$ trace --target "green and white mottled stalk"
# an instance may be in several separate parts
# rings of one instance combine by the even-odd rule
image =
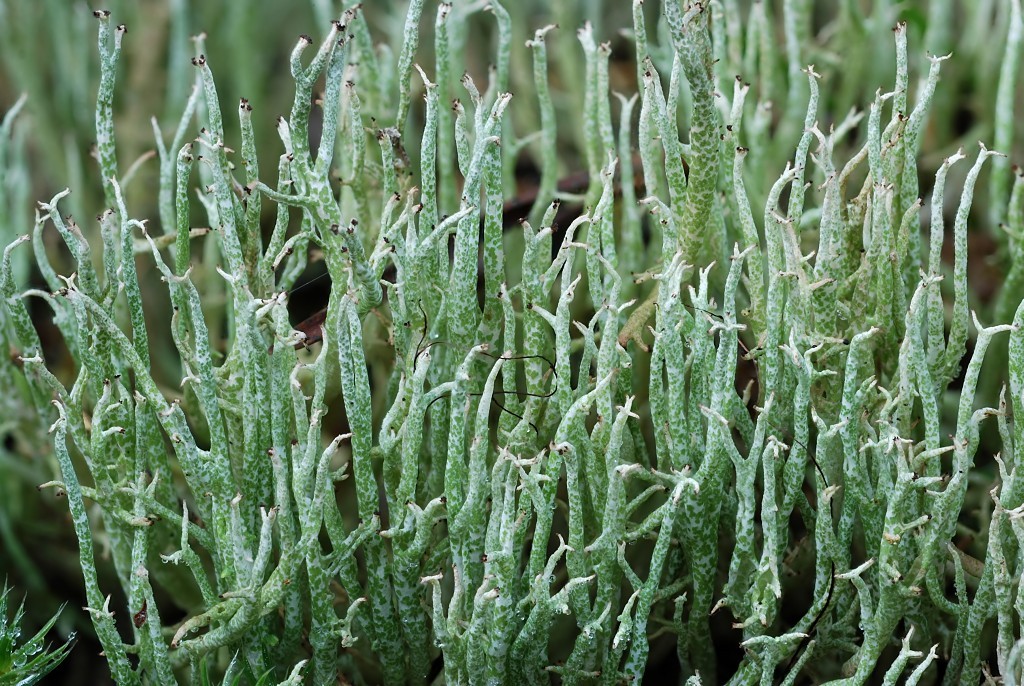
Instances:
[[[240,101],[237,128],[223,118],[219,96],[234,98],[235,83],[198,54],[195,73],[172,88],[182,113],[168,142],[154,120],[158,165],[148,207],[117,165],[115,73],[137,58],[100,11],[96,189],[109,208],[92,228],[70,218],[68,189],[39,204],[35,227],[21,226],[27,165],[18,102],[0,126],[0,326],[3,429],[0,475],[33,440],[44,458],[20,471],[66,495],[93,628],[117,683],[445,684],[613,684],[655,679],[670,661],[684,683],[926,683],[977,682],[986,668],[1007,683],[1021,682],[1024,483],[1018,474],[1024,407],[1024,176],[1013,166],[1020,0],[989,1],[981,13],[1007,19],[1005,59],[985,122],[999,153],[982,148],[962,182],[951,167],[964,156],[949,139],[938,74],[958,76],[957,56],[921,59],[920,29],[892,3],[842,3],[833,15],[802,0],[772,3],[585,3],[595,22],[520,35],[533,5],[412,3],[403,20],[387,7],[351,7],[332,20],[332,2],[312,2],[324,38],[301,37],[281,59],[295,94],[287,119]],[[1006,229],[1006,283],[990,294],[968,260],[969,241],[988,221]],[[294,308],[318,273],[330,281],[322,320],[293,329]],[[588,178],[566,193],[557,174],[581,167]],[[630,25],[626,53],[607,31],[613,19]],[[971,18],[969,48],[980,52],[984,16]],[[522,191],[525,220],[516,225],[505,206]],[[378,25],[398,27],[390,46],[373,44]],[[525,64],[535,92],[511,95]],[[420,40],[424,16],[433,17],[433,53]],[[946,192],[958,197],[950,236],[946,231]],[[252,29],[236,9],[229,35]],[[928,24],[926,42],[956,39]],[[565,59],[549,76],[548,47]],[[886,62],[867,52],[895,51],[895,71]],[[466,102],[451,101],[459,71]],[[16,527],[0,503],[3,536]],[[519,177],[533,165],[537,194]],[[950,15],[944,2],[919,21]],[[39,330],[38,305],[55,323]],[[66,359],[43,347],[61,339]],[[236,83],[258,88],[251,72]]]

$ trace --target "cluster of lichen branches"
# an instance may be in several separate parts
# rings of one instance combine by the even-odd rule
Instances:
[[[133,218],[122,193],[131,176],[117,165],[112,109],[123,28],[98,11],[101,75],[96,117],[97,158],[108,210],[93,241],[60,208],[67,191],[40,205],[34,230],[7,245],[0,268],[0,333],[13,354],[0,367],[23,422],[49,422],[60,475],[49,484],[67,494],[93,624],[116,682],[123,684],[209,678],[288,683],[423,683],[441,667],[448,684],[617,683],[641,680],[655,644],[673,643],[680,670],[695,683],[795,683],[799,674],[851,683],[932,680],[941,661],[948,683],[976,681],[984,662],[1010,684],[1021,678],[1024,493],[1015,452],[1024,439],[1024,307],[1019,307],[1024,253],[1024,176],[995,166],[990,212],[1006,226],[1013,270],[998,309],[1008,321],[972,322],[967,279],[967,234],[976,181],[993,151],[975,153],[949,232],[942,210],[947,173],[965,154],[948,156],[935,174],[929,222],[922,222],[918,159],[944,57],[912,89],[907,25],[895,26],[896,80],[866,108],[826,127],[820,76],[805,64],[812,22],[805,1],[783,2],[784,52],[778,55],[766,6],[756,2],[743,24],[736,0],[663,5],[653,32],[642,0],[632,3],[638,93],[611,107],[608,45],[583,27],[581,150],[591,181],[582,198],[556,193],[559,122],[549,84],[545,27],[530,42],[541,131],[529,137],[510,120],[511,18],[499,1],[490,2],[498,44],[485,91],[465,75],[455,104],[452,47],[465,45],[467,20],[479,7],[439,5],[434,23],[434,70],[415,63],[424,2],[411,0],[400,54],[390,63],[375,50],[360,10],[345,11],[319,43],[302,36],[288,62],[296,91],[290,116],[280,119],[276,183],[264,144],[258,157],[249,102],[239,104],[240,145],[228,144],[211,64],[198,53],[195,85],[170,144],[159,131],[159,222]],[[168,390],[154,374],[139,269],[159,269],[174,309],[169,331],[180,362],[181,388]],[[307,349],[289,321],[288,296],[313,257],[321,258],[332,281],[321,343]],[[517,155],[535,144],[541,173],[537,201],[522,226],[506,232],[501,214]],[[48,305],[76,367],[67,386],[48,368],[27,304],[31,297]],[[999,406],[976,408],[981,367],[991,342],[1009,337]],[[975,463],[981,432],[998,432],[998,477],[979,498]],[[1012,148],[1014,69],[1000,77],[995,133],[1002,149]],[[128,606],[115,612],[97,574],[98,543],[108,549]],[[977,510],[983,562],[953,546],[964,514]],[[1019,0],[1007,0],[1006,64],[1018,61],[1022,29]],[[715,659],[726,615],[744,656],[725,673]],[[43,241],[52,225],[71,254],[71,269],[61,275]],[[878,15],[843,14],[840,30],[875,32]],[[49,290],[24,288],[22,263],[30,251]],[[323,134],[311,150],[311,105],[317,84]],[[560,201],[585,208],[567,227],[554,224]],[[324,436],[325,421],[342,414],[346,433]],[[160,621],[173,602],[188,613],[177,625]],[[273,230],[260,230],[266,204],[277,207]],[[996,647],[988,650],[982,633],[995,617]],[[955,412],[944,402],[953,383],[960,393]],[[953,243],[951,270],[941,255],[944,241]]]

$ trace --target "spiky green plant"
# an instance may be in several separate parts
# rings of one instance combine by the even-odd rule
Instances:
[[[980,65],[954,67],[952,80],[977,90],[979,129],[958,130],[938,77],[961,57],[927,56],[919,44],[947,48],[954,2],[937,0],[924,7],[842,3],[831,13],[804,1],[632,4],[628,68],[613,70],[612,26],[584,24],[571,51],[563,27],[557,68],[547,57],[553,27],[541,25],[523,50],[514,38],[524,24],[500,3],[427,6],[411,0],[405,15],[382,9],[402,38],[393,49],[373,46],[370,22],[357,6],[340,11],[320,42],[303,35],[285,61],[295,88],[290,115],[276,119],[277,144],[259,138],[257,122],[274,119],[242,97],[236,135],[227,128],[213,62],[198,39],[193,89],[177,88],[181,118],[166,130],[155,124],[159,181],[140,191],[151,222],[125,198],[142,165],[122,166],[114,130],[125,29],[99,10],[99,81],[95,120],[99,229],[82,228],[67,215],[67,189],[40,205],[30,234],[12,213],[0,273],[3,401],[13,443],[1,460],[34,476],[47,467],[18,457],[45,442],[53,448],[49,486],[66,494],[92,626],[117,683],[424,683],[623,683],[671,672],[689,683],[935,683],[976,683],[984,669],[1013,684],[1021,679],[1024,496],[1015,453],[1024,435],[1024,175],[1010,171],[1022,26],[1020,0],[986,0],[955,39]],[[1000,227],[994,250],[1009,274],[997,294],[982,300],[980,277],[969,278],[968,238]],[[316,269],[330,285],[321,329],[296,330],[288,309]],[[518,159],[529,157],[538,171],[537,196],[508,218]],[[29,301],[49,307],[68,356],[47,358]],[[0,143],[0,175],[26,178],[21,133]],[[582,192],[559,190],[558,178],[567,158],[588,172]],[[964,176],[959,136],[985,135],[1000,151],[980,147]],[[473,51],[487,48],[495,67],[452,83]],[[128,604],[115,608],[103,572],[107,560]],[[612,102],[612,79],[636,89]],[[314,2],[318,16],[332,17],[332,2]],[[947,229],[945,198],[958,196]],[[25,286],[32,268],[46,286]],[[429,51],[420,25],[433,27]]]
[[[24,614],[24,603],[18,606],[13,615],[9,614],[8,602],[10,591],[6,584],[0,596],[0,686],[30,686],[38,682],[57,667],[68,655],[74,643],[71,639],[54,649],[45,644],[47,635],[57,622],[59,612],[50,618],[37,633],[27,640],[22,640],[22,625]]]

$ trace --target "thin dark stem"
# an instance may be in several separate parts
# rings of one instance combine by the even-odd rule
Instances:
[[[493,397],[492,396],[491,402],[497,406],[500,410],[506,412],[511,415],[515,417],[521,421],[526,421],[523,416],[516,413],[508,409]],[[538,435],[539,435],[539,428],[532,422],[528,422]]]

